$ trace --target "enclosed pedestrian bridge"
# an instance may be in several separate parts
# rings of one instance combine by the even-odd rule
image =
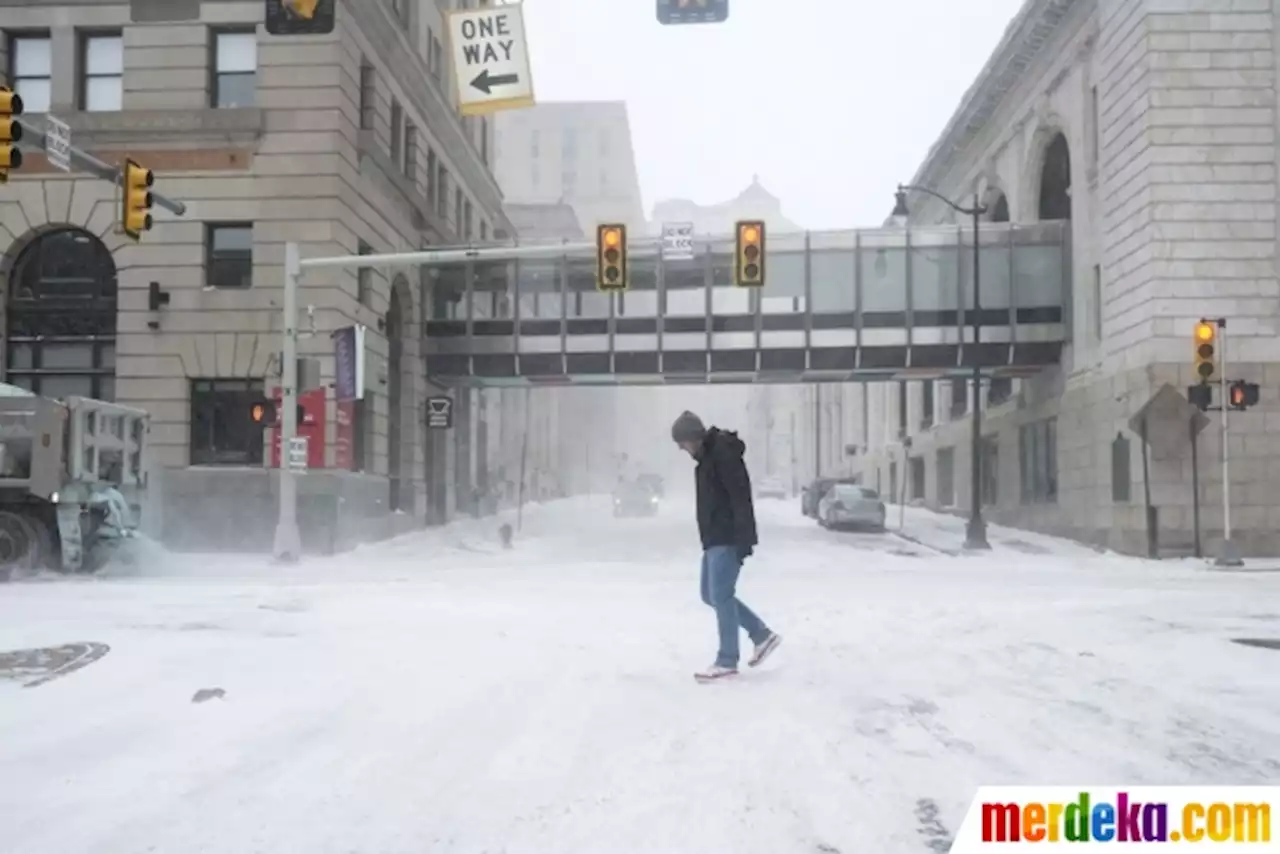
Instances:
[[[973,229],[952,227],[769,234],[766,247],[766,285],[759,289],[732,285],[733,243],[731,236],[695,239],[692,258],[664,258],[657,238],[631,239],[629,255],[630,287],[625,293],[602,293],[596,289],[594,246],[566,244],[562,255],[550,244],[527,244],[512,250],[541,256],[516,260],[478,260],[423,268],[426,360],[428,376],[441,385],[616,384],[849,381],[970,374],[975,363],[993,376],[1025,376],[1058,361],[1068,334],[1070,277],[1069,222],[1049,222],[1027,225],[983,224],[980,230],[978,311],[974,314]],[[979,344],[974,344],[972,322],[980,321]]]

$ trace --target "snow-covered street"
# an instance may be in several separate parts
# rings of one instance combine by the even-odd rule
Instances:
[[[1103,555],[1042,538],[997,538],[993,555],[955,557],[892,535],[829,533],[799,515],[796,501],[758,501],[762,545],[745,568],[739,594],[786,638],[775,657],[727,684],[699,685],[690,676],[714,657],[714,616],[698,599],[698,546],[691,506],[674,499],[656,519],[613,519],[606,499],[563,501],[530,510],[515,551],[498,549],[494,519],[456,525],[284,570],[257,558],[175,558],[141,576],[0,585],[0,652],[89,641],[111,647],[102,659],[35,687],[0,679],[0,850],[17,854],[138,854],[155,852],[619,854],[846,854],[943,851],[979,784],[1263,784],[1280,779],[1280,652],[1236,645],[1231,637],[1280,637],[1280,573],[1220,573]],[[192,695],[214,687],[226,694],[197,704]]]

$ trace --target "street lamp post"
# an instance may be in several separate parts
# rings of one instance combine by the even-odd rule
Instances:
[[[980,285],[980,218],[989,210],[975,193],[972,207],[964,207],[931,189],[921,186],[899,184],[895,196],[894,220],[905,227],[908,217],[907,194],[910,190],[920,192],[940,200],[958,213],[972,217],[973,237],[973,293],[971,322],[975,357],[973,362],[971,380],[973,399],[971,447],[971,505],[964,546],[968,550],[990,550],[982,509],[981,466],[982,425],[981,386],[982,372],[977,350],[980,339],[981,290]]]

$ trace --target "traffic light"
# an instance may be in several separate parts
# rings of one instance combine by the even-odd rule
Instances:
[[[1209,321],[1202,320],[1196,323],[1194,332],[1195,356],[1195,368],[1196,378],[1202,382],[1208,382],[1213,379],[1217,370],[1216,359],[1216,325]]]
[[[1235,381],[1229,387],[1229,406],[1236,410],[1245,410],[1258,404],[1260,396],[1258,384],[1241,381]]]
[[[20,96],[7,87],[0,87],[0,183],[7,183],[9,170],[20,168],[22,164],[22,154],[15,144],[22,139],[23,128],[16,118],[23,113],[23,103]]]
[[[626,290],[628,286],[628,272],[626,226],[621,224],[600,224],[597,229],[597,288],[603,291],[619,291]]]
[[[273,400],[262,399],[254,401],[250,406],[249,413],[251,421],[256,425],[264,427],[273,427],[277,422],[277,407]]]
[[[734,278],[734,283],[739,286],[761,287],[765,282],[765,226],[763,221],[739,221],[736,225],[736,244]]]
[[[335,0],[265,0],[265,19],[267,32],[273,35],[317,35],[333,33],[335,24]]]
[[[139,241],[143,232],[151,229],[153,224],[150,210],[153,204],[153,199],[150,189],[154,182],[154,176],[152,172],[131,159],[126,159],[123,180],[121,223],[124,233],[135,241]]]

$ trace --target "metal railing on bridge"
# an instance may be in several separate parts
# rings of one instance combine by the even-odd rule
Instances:
[[[662,259],[658,238],[633,239],[629,250],[631,287],[624,293],[601,293],[596,288],[594,251],[568,246],[563,257],[440,264],[422,268],[426,365],[429,376],[445,385],[521,385],[531,383],[620,383],[874,380],[904,376],[967,374],[975,363],[991,374],[1027,374],[1057,362],[1068,335],[1070,276],[1069,222],[983,225],[980,232],[980,344],[973,345],[973,229],[951,226],[768,235],[766,285],[762,288],[742,288],[732,285],[733,241],[729,236],[697,239],[692,260]]]

